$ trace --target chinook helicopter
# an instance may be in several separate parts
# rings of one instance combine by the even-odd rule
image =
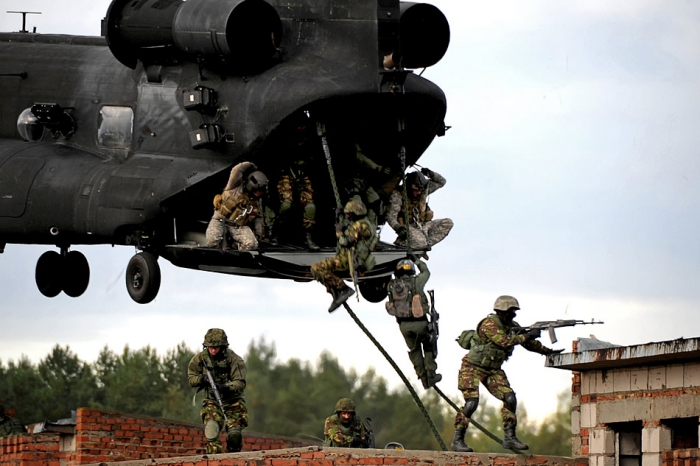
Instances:
[[[393,0],[186,0],[112,0],[103,20],[101,37],[27,33],[0,33],[0,197],[0,253],[9,244],[43,244],[58,247],[39,256],[34,280],[44,296],[81,296],[89,284],[90,268],[85,256],[72,246],[101,244],[126,245],[137,248],[126,269],[126,287],[133,301],[146,304],[156,297],[160,284],[159,257],[181,267],[237,275],[310,281],[310,264],[335,254],[335,208],[350,197],[358,184],[372,184],[384,201],[437,136],[445,135],[446,98],[439,87],[413,71],[437,64],[447,50],[451,31],[444,15],[434,5]],[[246,252],[205,246],[204,234],[212,212],[212,200],[225,185],[233,165],[249,160],[270,178],[266,211],[275,212],[275,172],[302,147],[315,192],[317,252],[295,243],[294,224],[286,225],[287,240],[276,245],[261,240],[259,250]],[[376,249],[377,267],[358,277],[361,295],[371,302],[381,301],[396,262],[406,256],[407,250],[381,241]],[[356,167],[359,150],[385,170],[369,174]],[[385,223],[379,205],[377,224]]]

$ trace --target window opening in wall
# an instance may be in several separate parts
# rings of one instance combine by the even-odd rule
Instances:
[[[641,436],[643,427],[641,421],[637,422],[632,422],[611,424],[610,427],[615,433],[615,466],[641,466],[642,460]]]
[[[671,430],[671,449],[683,449],[698,448],[698,429],[699,425],[697,416],[690,418],[678,418],[661,420],[663,424]]]
[[[133,122],[134,116],[133,111],[130,107],[112,106],[103,106],[100,110],[97,128],[97,139],[98,145],[105,148],[120,149],[129,149],[131,145],[133,133]]]

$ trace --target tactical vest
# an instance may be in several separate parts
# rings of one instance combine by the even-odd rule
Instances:
[[[214,201],[214,206],[217,211],[229,220],[240,226],[246,225],[254,220],[258,215],[258,202],[253,200],[240,188],[225,191],[220,195],[215,196]]]
[[[230,381],[229,378],[234,359],[237,356],[232,351],[227,349],[225,352],[224,357],[216,358],[212,358],[208,353],[204,358],[207,365],[210,369],[216,385],[221,386]],[[206,383],[207,395],[209,399],[215,399],[213,392],[207,381]],[[242,398],[242,396],[226,396],[226,390],[222,393],[220,389],[220,393],[222,397],[230,400],[232,398]]]
[[[510,357],[513,351],[514,347],[504,348],[489,340],[485,342],[480,336],[480,330],[482,323],[487,319],[483,319],[477,326],[476,333],[472,338],[470,343],[471,347],[467,355],[467,359],[471,364],[488,369],[500,369],[504,361]],[[500,319],[495,313],[486,317],[496,321],[499,327],[504,329],[508,333],[511,327],[504,325]]]
[[[397,221],[401,224],[405,224],[405,216],[406,208],[408,208],[409,216],[409,224],[422,224],[433,219],[433,212],[429,207],[427,203],[427,195],[424,191],[419,198],[414,200],[409,195],[406,203],[402,203],[401,208],[397,217]]]

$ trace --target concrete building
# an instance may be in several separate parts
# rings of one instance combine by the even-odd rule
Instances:
[[[573,457],[588,456],[590,466],[697,466],[700,408],[700,338],[682,339],[623,347],[591,339],[581,339],[574,343],[574,352],[549,357],[546,366],[573,371],[572,394],[572,413]]]

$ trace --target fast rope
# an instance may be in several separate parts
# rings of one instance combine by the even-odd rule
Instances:
[[[484,427],[474,420],[470,418],[470,423],[472,424],[497,443],[502,444],[503,440],[498,437],[489,431]],[[433,388],[455,411],[460,412],[461,410],[456,404],[441,391],[437,385],[434,385]],[[521,451],[516,449],[510,449],[514,452],[518,454],[526,454]]]
[[[374,344],[377,348],[384,356],[401,378],[430,427],[433,434],[440,445],[443,451],[449,451],[444,441],[437,430],[424,405],[408,380],[400,369],[391,357],[369,331],[362,323],[349,306],[346,301],[343,305],[350,316],[360,328]]]
[[[336,207],[341,207],[341,200],[334,173],[330,151],[327,141],[325,125],[320,122],[316,122],[317,129],[317,133],[319,137],[321,137],[323,149],[332,186],[335,198],[336,203]]]

